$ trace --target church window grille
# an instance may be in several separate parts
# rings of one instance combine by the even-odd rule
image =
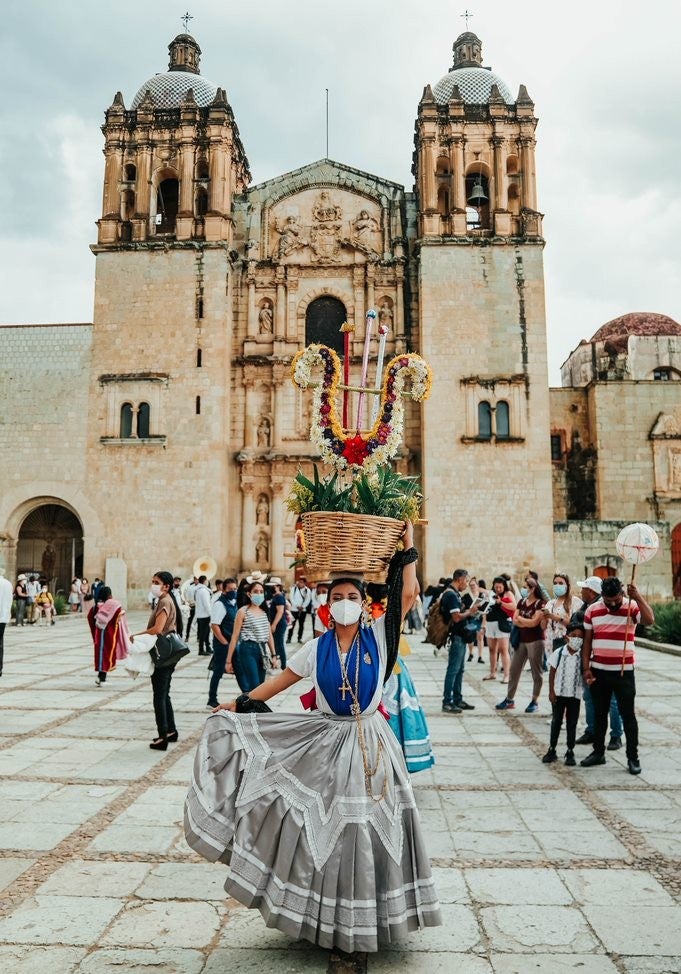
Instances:
[[[133,422],[133,406],[129,401],[122,404],[120,411],[120,438],[129,438],[132,436]]]
[[[324,344],[332,348],[339,354],[343,354],[344,337],[339,327],[347,320],[346,308],[342,301],[334,297],[328,296],[322,296],[312,301],[308,306],[306,312],[305,337],[305,344],[318,343]]]
[[[201,188],[197,191],[196,198],[196,214],[199,218],[205,216],[208,210],[208,194],[206,190]]]
[[[133,164],[126,164],[124,170],[124,177],[126,181],[130,182],[135,181],[136,177],[136,166]]]
[[[201,413],[201,399],[200,395],[196,395],[195,407],[196,415],[200,415]]]
[[[490,440],[492,436],[492,410],[489,402],[483,401],[478,404],[478,439]]]
[[[563,459],[563,439],[560,433],[551,434],[550,440],[551,452],[551,460],[555,463],[560,463]]]
[[[150,405],[146,401],[139,404],[137,412],[137,438],[148,438],[150,434]]]
[[[199,348],[197,350],[196,365],[197,369],[202,367],[202,350],[203,349]]]
[[[509,406],[507,402],[502,400],[497,402],[495,409],[495,432],[497,440],[502,439],[507,439],[510,437]]]
[[[671,369],[666,367],[659,367],[654,369],[653,374],[653,379],[659,381],[668,381],[672,379]]]

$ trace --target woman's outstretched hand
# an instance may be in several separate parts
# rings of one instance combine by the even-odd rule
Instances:
[[[220,711],[227,711],[236,712],[236,699],[228,703],[219,704],[212,712],[214,714]]]

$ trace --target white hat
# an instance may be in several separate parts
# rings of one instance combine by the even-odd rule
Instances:
[[[248,584],[259,583],[264,584],[267,578],[267,574],[262,572],[258,570],[253,570],[251,574],[247,576],[246,581]]]
[[[26,579],[26,575],[22,573],[17,576],[17,581],[25,581]]]
[[[577,581],[577,587],[591,590],[600,596],[602,593],[602,581],[599,577],[591,576],[582,581]]]
[[[274,585],[283,586],[283,582],[282,582],[281,578],[280,578],[276,576],[271,576],[268,581],[269,586],[270,585]]]

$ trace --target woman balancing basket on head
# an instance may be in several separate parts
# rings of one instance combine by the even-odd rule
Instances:
[[[388,550],[378,553],[383,575],[389,555],[387,612],[368,626],[363,625],[363,560],[348,561],[343,536],[316,540],[310,518],[306,517],[307,573],[332,574],[328,598],[334,628],[306,644],[282,672],[236,700],[220,706],[208,720],[196,757],[193,782],[186,802],[185,829],[190,846],[206,858],[230,864],[226,892],[247,906],[259,909],[268,926],[331,950],[329,972],[365,971],[366,955],[416,929],[442,923],[409,777],[400,746],[379,708],[386,674],[390,673],[397,655],[401,623],[418,591],[412,520],[398,524],[403,549],[393,554],[397,538],[390,539]],[[359,480],[378,497],[378,486],[366,473],[358,477],[358,464],[346,464],[354,479],[345,487],[333,476],[314,484],[299,474],[289,504],[300,509],[304,491],[332,506],[348,507],[353,487]],[[264,702],[306,677],[315,688],[309,714],[271,713]],[[349,551],[356,552],[356,515],[336,510],[345,521]],[[314,345],[303,354],[336,359],[335,352]],[[317,540],[325,549],[326,564],[309,561]],[[414,501],[414,490],[402,502]]]

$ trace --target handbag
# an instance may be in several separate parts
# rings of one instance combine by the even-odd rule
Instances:
[[[236,698],[236,713],[272,713],[271,708],[263,701],[252,700],[245,692]]]
[[[149,652],[152,660],[157,669],[168,668],[175,665],[178,661],[190,652],[189,647],[176,632],[171,632],[157,636],[156,643]]]
[[[519,627],[513,625],[511,629],[510,637],[509,642],[512,649],[517,650],[520,645],[521,641],[521,632]]]

